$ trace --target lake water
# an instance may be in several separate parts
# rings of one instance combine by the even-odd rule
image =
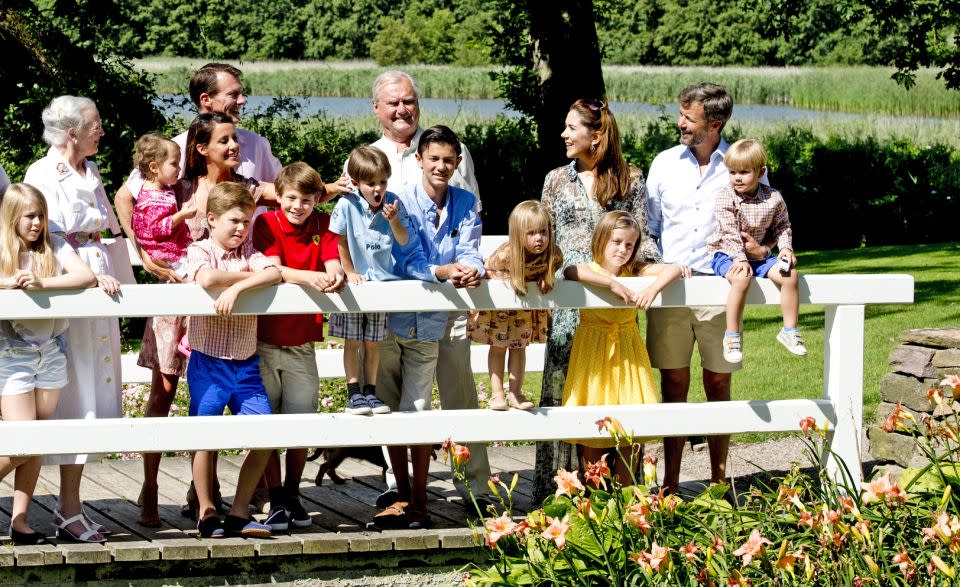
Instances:
[[[758,122],[795,122],[816,120],[829,121],[839,121],[865,118],[909,121],[918,124],[943,124],[943,120],[930,118],[881,116],[802,109],[776,105],[736,105],[734,111],[734,120]],[[431,99],[425,98],[421,101],[421,111],[429,115],[453,117],[459,114],[482,119],[492,118],[500,114],[516,118],[519,113],[506,107],[503,101],[498,99]],[[292,102],[299,106],[301,115],[310,115],[323,112],[332,117],[359,117],[372,115],[370,99],[364,98],[319,97],[293,98]],[[641,103],[613,102],[610,107],[615,114],[636,113],[656,116],[663,107],[671,117],[677,114],[677,105],[673,103],[661,106]],[[195,112],[186,97],[164,95],[160,104],[168,115],[180,113],[191,118]],[[244,109],[247,114],[267,109],[274,101],[275,96],[248,96],[248,102]]]

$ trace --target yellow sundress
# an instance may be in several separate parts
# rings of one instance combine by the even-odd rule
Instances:
[[[646,347],[639,331],[636,308],[601,309],[580,309],[580,322],[575,334],[563,390],[562,407],[661,403],[661,397],[655,381]],[[580,440],[571,442],[594,448],[607,448],[615,446],[612,440]],[[600,273],[604,272],[597,263],[589,263],[590,270]],[[615,410],[609,415],[616,416]]]

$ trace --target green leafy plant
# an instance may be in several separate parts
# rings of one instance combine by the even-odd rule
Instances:
[[[490,492],[499,499],[502,513],[484,512],[481,541],[490,551],[490,567],[469,566],[462,576],[466,585],[703,585],[707,586],[796,585],[954,585],[960,563],[960,504],[954,492],[960,481],[957,457],[960,446],[960,419],[955,412],[944,418],[916,417],[898,405],[883,426],[912,433],[931,463],[922,469],[906,471],[898,484],[888,473],[854,489],[848,469],[835,479],[822,464],[830,454],[826,428],[808,417],[799,422],[813,469],[803,471],[796,464],[786,476],[755,484],[746,494],[730,499],[726,485],[713,486],[691,499],[650,490],[657,480],[653,458],[645,457],[643,482],[613,478],[604,460],[588,464],[584,473],[557,470],[557,492],[520,520],[512,516],[512,498],[516,477],[508,484],[495,477],[490,480]],[[960,377],[950,376],[930,391],[931,400],[943,404],[960,392]],[[597,424],[609,431],[619,447],[636,447],[636,443],[615,418],[608,417]],[[445,447],[463,480],[462,468],[470,454],[449,440]]]

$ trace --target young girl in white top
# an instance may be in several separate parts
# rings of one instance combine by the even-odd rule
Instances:
[[[472,316],[467,328],[473,341],[489,345],[488,364],[492,391],[489,406],[491,410],[506,410],[511,407],[523,410],[531,410],[534,404],[524,397],[521,388],[524,379],[526,346],[533,342],[545,342],[549,323],[549,310],[483,310]],[[550,214],[539,201],[529,200],[516,205],[508,220],[508,241],[499,247],[485,263],[486,278],[508,280],[518,295],[526,296],[528,281],[536,282],[540,291],[545,294],[553,288],[555,273],[562,264],[563,255],[554,242]],[[509,348],[509,393],[505,395],[503,377],[506,355]]]
[[[4,193],[0,207],[0,289],[65,289],[97,286],[97,278],[66,241],[48,232],[46,200],[38,190],[27,184],[12,184]],[[0,320],[0,414],[5,421],[47,419],[51,417],[58,403],[60,390],[67,382],[67,362],[64,352],[67,321],[63,319],[31,319],[27,320]],[[0,480],[15,469],[14,494],[9,535],[16,544],[36,545],[47,543],[44,535],[31,529],[27,523],[27,513],[41,467],[41,456],[28,457],[0,457]]]
[[[133,164],[146,179],[138,195],[132,218],[132,225],[137,241],[151,259],[167,261],[172,269],[182,276],[186,275],[186,249],[193,240],[185,220],[195,217],[197,213],[196,207],[179,208],[178,201],[172,186],[177,183],[180,172],[180,148],[175,142],[153,133],[141,136],[137,141]]]

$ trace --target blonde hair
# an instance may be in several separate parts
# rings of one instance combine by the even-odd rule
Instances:
[[[766,167],[767,161],[767,156],[764,147],[760,141],[753,139],[743,139],[736,142],[729,147],[724,156],[724,163],[727,169],[737,171],[747,169],[751,169],[755,172],[759,172],[761,168]]]
[[[306,163],[302,162],[294,162],[282,168],[275,182],[275,187],[278,197],[288,190],[294,190],[305,196],[314,195],[318,201],[326,195],[325,186],[316,170]]]
[[[602,263],[604,250],[611,237],[613,231],[619,229],[629,229],[635,231],[638,236],[631,256],[623,266],[623,270],[630,274],[636,274],[638,263],[636,257],[641,244],[642,232],[639,224],[633,215],[625,211],[612,211],[606,213],[597,224],[592,239],[591,250],[594,261],[598,264]]]
[[[242,184],[234,182],[223,182],[216,185],[210,192],[208,196],[207,207],[207,211],[214,214],[215,216],[219,216],[235,208],[239,208],[245,211],[252,211],[257,207],[253,196],[250,192],[247,187]]]
[[[0,275],[11,276],[20,268],[20,252],[30,253],[32,265],[31,270],[39,277],[48,277],[56,275],[58,267],[52,244],[47,222],[47,204],[41,192],[32,186],[24,183],[16,183],[7,188],[0,204]],[[40,235],[35,242],[29,243],[20,237],[16,230],[23,213],[31,209],[38,211],[44,218]]]
[[[391,165],[387,156],[383,151],[370,145],[362,145],[353,149],[349,156],[347,166],[347,172],[351,179],[358,182],[372,183],[380,179],[389,179],[391,172]]]
[[[546,229],[549,240],[546,250],[537,257],[546,263],[543,275],[538,277],[543,279],[548,292],[554,286],[554,275],[553,268],[555,260],[554,234],[550,215],[546,208],[541,202],[534,200],[528,200],[520,203],[513,209],[508,220],[508,238],[510,254],[509,267],[511,284],[516,293],[521,296],[527,293],[525,277],[525,268],[527,264],[525,244],[525,238],[528,232]]]
[[[179,146],[173,141],[157,133],[148,133],[143,135],[138,139],[136,144],[133,162],[134,166],[141,174],[145,178],[152,181],[156,179],[156,175],[151,171],[149,166],[151,162],[155,162],[161,166],[168,156],[171,145],[179,151]]]

